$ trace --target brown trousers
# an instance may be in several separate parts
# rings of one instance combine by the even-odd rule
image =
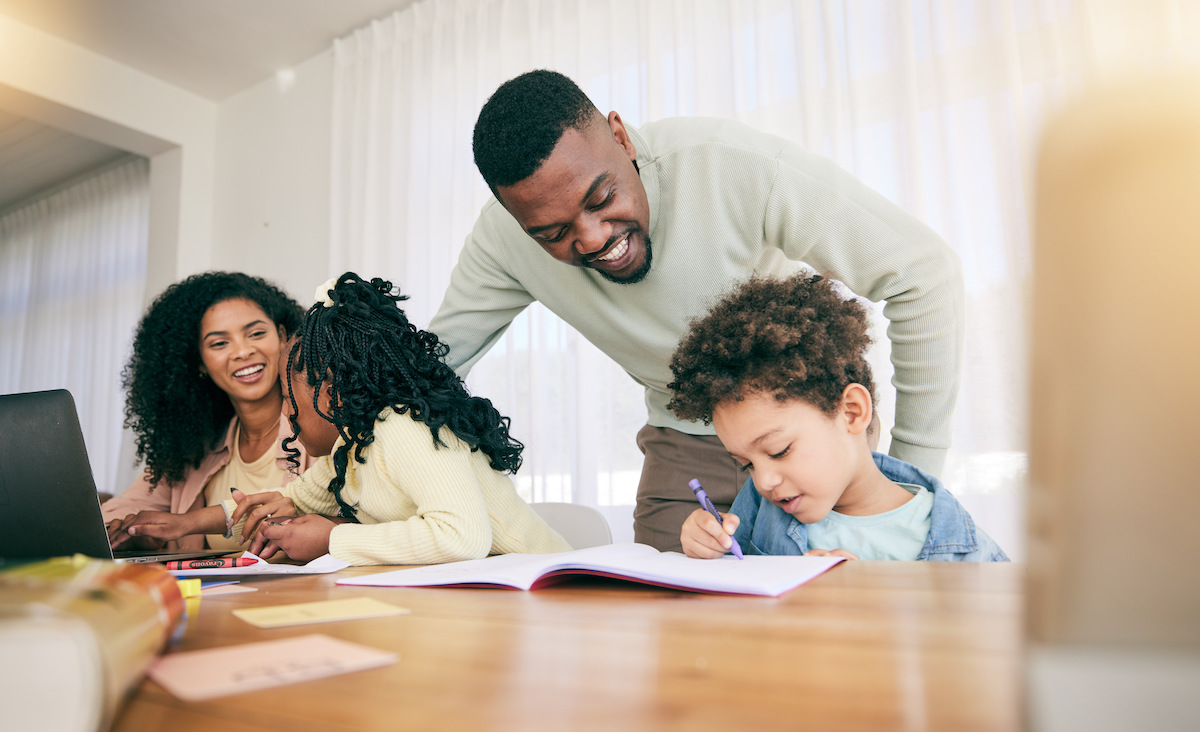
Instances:
[[[660,551],[681,551],[680,534],[683,522],[700,505],[688,484],[692,478],[698,479],[719,511],[726,513],[749,474],[741,473],[716,436],[694,436],[667,428],[647,426],[638,431],[637,444],[645,457],[640,479],[634,516],[634,541],[657,547]]]

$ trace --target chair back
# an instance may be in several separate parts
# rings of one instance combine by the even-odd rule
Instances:
[[[561,502],[541,502],[530,504],[534,511],[567,541],[574,550],[612,543],[611,530],[605,517],[597,508],[585,505]]]

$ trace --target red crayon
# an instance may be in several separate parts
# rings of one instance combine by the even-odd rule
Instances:
[[[250,558],[240,558],[226,557],[222,558],[210,558],[186,560],[177,560],[166,562],[166,567],[171,570],[213,569],[243,567],[250,566],[257,564],[258,560]]]

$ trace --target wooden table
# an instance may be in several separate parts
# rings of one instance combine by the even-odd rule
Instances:
[[[717,596],[675,591],[610,580],[583,578],[533,592],[455,588],[384,588],[335,586],[336,577],[385,571],[390,568],[349,569],[337,574],[256,580],[257,592],[203,599],[172,652],[316,633],[398,652],[400,661],[387,667],[197,703],[182,702],[146,679],[121,710],[112,729],[131,732],[238,732],[254,730],[714,730],[1020,730],[1021,565],[859,561],[845,563],[780,598]],[[264,630],[232,617],[231,609],[356,596],[372,597],[412,609],[411,615]]]

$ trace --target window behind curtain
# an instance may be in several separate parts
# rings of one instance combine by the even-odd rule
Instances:
[[[0,394],[66,388],[74,395],[98,490],[117,493],[126,486],[114,486],[117,476],[129,472],[118,464],[122,431],[123,394],[119,378],[143,304],[148,236],[149,192],[149,165],[146,159],[131,156],[59,191],[20,206],[0,217]]]

